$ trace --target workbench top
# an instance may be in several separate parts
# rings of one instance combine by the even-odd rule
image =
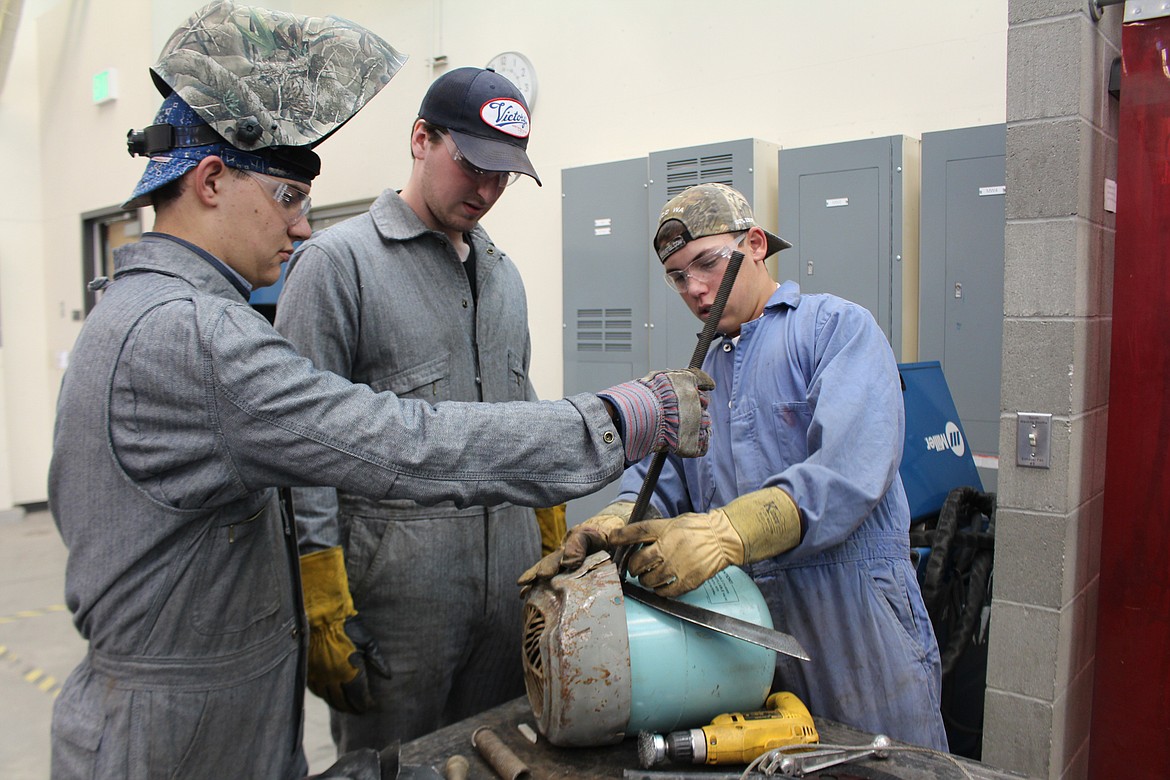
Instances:
[[[403,765],[429,765],[441,771],[448,757],[454,754],[464,755],[470,763],[469,780],[496,780],[498,776],[471,745],[471,734],[480,727],[488,727],[530,768],[532,780],[592,780],[606,778],[623,778],[625,770],[639,771],[635,738],[628,738],[618,745],[594,748],[559,748],[551,745],[541,736],[533,744],[518,728],[521,723],[528,724],[536,734],[536,725],[528,700],[522,697],[415,740],[402,746],[400,760]],[[894,752],[886,759],[867,759],[843,765],[808,777],[865,778],[876,780],[956,780],[968,777],[978,780],[1009,780],[1023,776],[957,757],[953,761],[941,755],[926,753]],[[831,721],[813,718],[822,743],[861,745],[871,742],[874,736]],[[740,773],[745,767],[727,766],[710,767],[664,764],[654,769],[691,773],[710,773],[713,779]]]

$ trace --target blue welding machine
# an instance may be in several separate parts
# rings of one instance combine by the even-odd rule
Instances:
[[[899,472],[906,490],[911,514],[911,546],[923,595],[939,643],[943,670],[942,709],[951,751],[968,758],[980,759],[987,655],[986,628],[990,615],[990,591],[995,494],[984,494],[977,468],[938,360],[898,365],[903,385],[906,426],[903,457]]]
[[[903,457],[899,471],[907,494],[912,523],[924,521],[937,515],[950,491],[957,487],[970,486],[982,492],[983,488],[972,454],[939,362],[929,361],[898,365],[902,381],[905,412],[905,433]]]

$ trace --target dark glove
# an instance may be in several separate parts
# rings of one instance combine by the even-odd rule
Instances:
[[[626,458],[631,463],[640,461],[652,452],[672,451],[683,457],[700,457],[706,453],[709,437],[710,419],[707,411],[708,391],[714,389],[714,382],[706,373],[697,369],[654,371],[640,379],[620,384],[597,394],[612,404],[620,417]]]
[[[354,607],[348,584],[341,547],[330,547],[300,557],[305,606],[310,630],[308,662],[308,688],[338,711],[357,714],[376,709],[377,705],[369,690],[368,669],[388,679],[390,674],[373,637],[363,625]]]
[[[607,541],[610,546],[647,545],[631,554],[628,560],[628,571],[640,579],[641,584],[666,597],[674,597],[694,589],[727,566],[759,562],[791,549],[801,542],[803,532],[800,513],[791,497],[781,489],[772,487],[745,494],[726,505],[706,513],[690,513],[667,519],[649,520],[625,526],[608,534]]]
[[[321,773],[308,776],[301,780],[392,780],[401,777],[400,768],[400,744],[396,739],[380,751],[372,748],[359,748],[343,754],[338,757],[335,763]]]
[[[560,547],[547,555],[521,575],[516,584],[526,589],[538,580],[551,578],[562,571],[571,571],[579,568],[588,556],[603,549],[612,549],[609,539],[612,533],[626,526],[635,504],[629,501],[615,501],[593,516],[570,529]],[[646,517],[655,518],[660,516],[653,505],[647,505]]]
[[[362,748],[340,755],[336,762],[319,774],[307,776],[302,780],[382,780],[383,776],[382,768],[378,751],[371,748]]]

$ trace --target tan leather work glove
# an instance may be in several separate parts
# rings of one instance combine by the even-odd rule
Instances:
[[[548,555],[558,548],[566,533],[566,504],[562,504],[552,507],[534,509],[541,536],[542,555]]]
[[[342,547],[332,547],[301,556],[300,560],[305,607],[310,630],[307,681],[309,689],[336,710],[358,714],[376,709],[377,705],[369,690],[368,674],[373,672],[389,679],[390,674],[373,637],[360,621],[349,590]]]
[[[799,510],[789,495],[779,488],[765,488],[739,497],[725,506],[706,513],[689,513],[673,518],[642,521],[610,532],[607,537],[608,547],[645,544],[628,558],[628,571],[640,579],[641,584],[663,596],[674,597],[694,589],[727,566],[761,561],[793,548],[800,542],[802,534]]]
[[[561,571],[577,569],[589,555],[600,550],[614,547],[607,541],[612,532],[626,526],[635,504],[629,501],[618,501],[612,503],[593,516],[570,529],[559,548],[547,555],[521,575],[516,583],[525,589],[540,579],[550,579]],[[659,517],[652,505],[647,507],[647,516]]]

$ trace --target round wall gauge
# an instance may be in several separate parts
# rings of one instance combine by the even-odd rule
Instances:
[[[486,66],[510,80],[522,94],[531,112],[533,108],[537,91],[537,79],[535,70],[531,62],[525,55],[515,51],[508,51],[496,55],[490,59]]]

